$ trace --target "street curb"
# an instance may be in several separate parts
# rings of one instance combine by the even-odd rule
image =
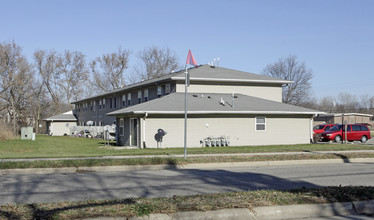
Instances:
[[[175,169],[203,169],[218,168],[235,167],[244,166],[251,167],[266,166],[289,165],[301,165],[324,164],[333,164],[356,163],[374,163],[374,158],[354,158],[350,159],[326,159],[304,160],[295,160],[273,161],[238,162],[209,163],[199,163],[180,165],[137,165],[115,166],[104,166],[82,167],[51,168],[36,168],[14,169],[0,169],[0,175],[23,174],[42,174],[65,173],[73,173],[96,172],[119,172],[123,171],[146,170]]]
[[[370,200],[368,201],[363,201],[339,203],[317,204],[290,205],[284,206],[275,206],[257,207],[250,210],[245,208],[231,209],[225,209],[210,211],[198,211],[182,212],[170,214],[152,214],[148,216],[138,217],[110,217],[88,218],[84,220],[117,220],[121,219],[126,220],[270,220],[291,219],[312,218],[334,216],[354,215],[361,214],[374,214],[374,200]]]

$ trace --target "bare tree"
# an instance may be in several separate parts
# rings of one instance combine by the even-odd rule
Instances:
[[[128,67],[128,63],[130,51],[119,48],[117,52],[114,52],[110,54],[105,54],[100,57],[95,58],[90,64],[90,66],[93,76],[93,83],[95,87],[101,91],[97,92],[106,92],[126,85],[126,80],[124,75],[125,71]]]
[[[68,51],[65,51],[64,55],[59,56],[59,73],[60,77],[59,78],[58,84],[62,91],[66,102],[72,107],[70,103],[79,99],[85,97],[84,91],[84,87],[88,86],[87,82],[89,78],[89,73],[88,69],[86,65],[85,55],[83,53],[76,51],[72,52]]]
[[[336,103],[337,105],[335,98],[333,97],[326,97],[322,98],[319,102],[319,110],[326,112],[330,112],[331,113],[336,111]]]
[[[41,77],[43,84],[46,88],[52,100],[57,112],[60,112],[61,98],[59,84],[60,74],[59,70],[60,66],[60,60],[56,52],[52,51],[48,52],[44,50],[38,50],[34,52],[35,66],[40,77]]]
[[[348,93],[339,93],[337,98],[338,102],[338,108],[337,110],[344,113],[347,112],[357,112],[359,109],[359,102],[356,100],[358,100],[356,96]]]
[[[29,100],[32,95],[31,90],[32,82],[33,78],[32,69],[25,57],[22,53],[22,49],[14,42],[10,43],[5,43],[0,44],[0,98],[4,104],[7,114],[11,116],[13,128],[13,135],[17,135],[19,130],[19,125],[22,121],[25,122],[27,115],[25,114],[30,106]]]
[[[311,89],[312,87],[312,83],[313,73],[311,69],[306,67],[305,63],[299,63],[296,56],[292,55],[286,58],[281,58],[277,63],[267,65],[263,70],[263,74],[272,77],[285,80],[292,81],[294,82],[283,87],[282,98],[282,102],[295,105],[301,105],[308,102],[312,99],[312,93]]]
[[[81,52],[75,51],[73,52],[69,51],[65,51],[64,54],[57,54],[57,52],[53,51],[48,52],[44,50],[38,50],[34,52],[35,65],[37,70],[42,81],[42,85],[44,85],[48,92],[54,104],[53,108],[54,108],[53,114],[72,109],[71,102],[76,100],[80,97],[84,97],[83,91],[83,87],[87,85],[89,71],[87,67],[85,57]]]
[[[178,60],[174,52],[173,52],[168,48],[164,48],[162,49],[154,46],[145,49],[137,55],[140,60],[140,64],[136,67],[135,71],[137,75],[137,81],[151,79],[159,77],[170,73],[174,70],[180,69],[180,65],[178,64]]]

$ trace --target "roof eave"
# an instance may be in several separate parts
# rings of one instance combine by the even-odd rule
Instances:
[[[191,76],[190,81],[197,81],[216,82],[241,82],[254,83],[258,83],[277,84],[289,84],[294,83],[294,81],[278,80],[263,80],[245,79],[226,79],[208,78],[198,78],[192,77]],[[185,77],[171,77],[172,80],[185,80]]]
[[[277,115],[288,115],[292,114],[297,115],[311,115],[324,114],[324,112],[303,112],[283,111],[188,111],[187,113],[191,115],[198,115],[219,114],[256,114]],[[135,114],[140,115],[145,114],[172,115],[184,114],[186,112],[182,111],[131,111],[127,112],[115,113],[110,113],[106,115],[114,116],[116,115]]]

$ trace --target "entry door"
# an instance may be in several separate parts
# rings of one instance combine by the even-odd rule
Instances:
[[[136,118],[131,118],[130,121],[130,145],[133,146],[138,146],[137,139],[138,141],[138,119]]]

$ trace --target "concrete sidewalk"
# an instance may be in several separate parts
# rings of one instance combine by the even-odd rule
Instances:
[[[374,200],[363,201],[339,203],[321,204],[287,205],[289,206],[277,206],[257,207],[250,210],[245,208],[216,210],[212,211],[198,212],[194,211],[169,214],[152,214],[148,216],[138,217],[109,217],[89,218],[85,220],[162,220],[181,220],[179,219],[188,220],[269,220],[292,219],[314,218],[338,216],[346,216],[346,219],[359,219],[363,218],[368,219],[374,214]]]

